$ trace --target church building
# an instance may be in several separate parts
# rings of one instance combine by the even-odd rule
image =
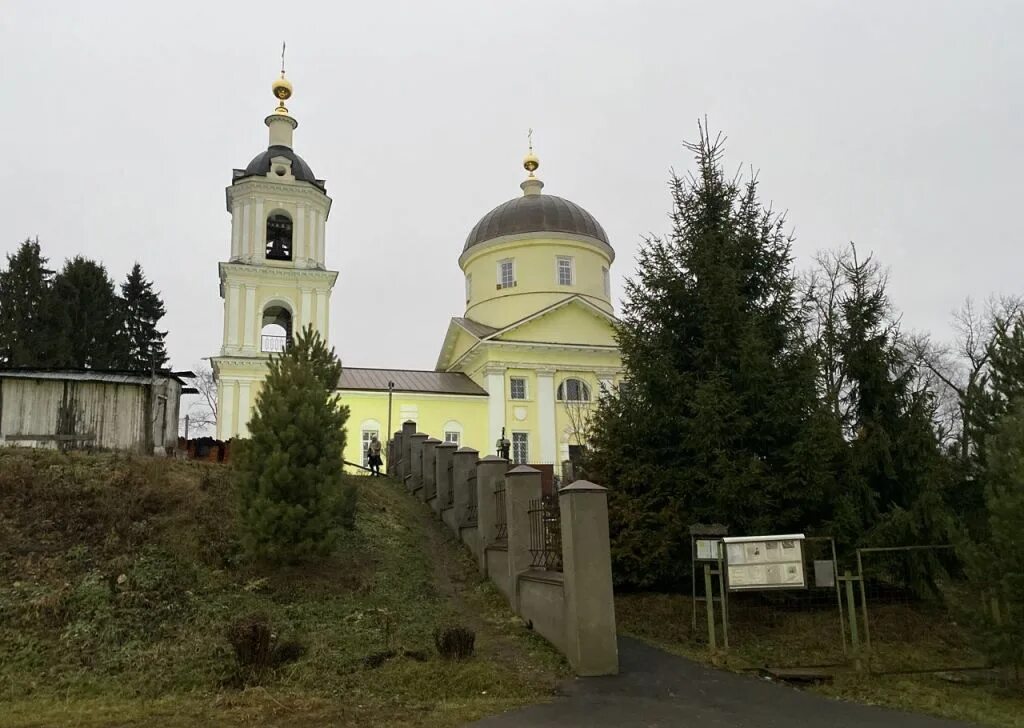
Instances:
[[[374,434],[383,441],[406,420],[414,420],[421,432],[490,454],[504,432],[516,462],[561,467],[583,443],[584,426],[596,399],[622,382],[622,364],[613,336],[614,315],[610,292],[610,268],[616,255],[603,228],[590,213],[569,200],[543,192],[544,184],[536,175],[540,162],[531,147],[523,163],[527,176],[520,186],[522,194],[494,208],[471,230],[460,251],[453,240],[452,255],[464,273],[466,310],[449,321],[433,371],[344,367],[338,386],[341,401],[350,407],[345,460],[365,465],[365,448]],[[266,120],[270,145],[243,169],[235,169],[226,197],[232,220],[231,255],[220,265],[220,290],[224,303],[223,344],[212,365],[218,382],[218,440],[246,436],[249,418],[264,376],[268,356],[286,347],[293,332],[311,323],[326,339],[329,325],[330,295],[338,274],[326,267],[325,228],[331,207],[325,184],[293,150],[293,133],[298,124],[285,106],[293,88],[283,73],[271,86],[279,105]],[[335,343],[344,366],[347,344]]]

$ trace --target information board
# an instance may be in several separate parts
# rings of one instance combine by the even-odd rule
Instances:
[[[804,588],[806,583],[802,549],[803,534],[789,535],[745,537],[728,537],[724,539],[728,586],[730,591],[790,588]]]

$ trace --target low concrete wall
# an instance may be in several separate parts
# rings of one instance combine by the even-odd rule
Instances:
[[[565,602],[563,576],[560,572],[532,570],[519,574],[519,596],[520,616],[531,624],[532,628],[557,647],[564,654],[567,648],[566,640]]]
[[[476,526],[464,526],[459,529],[460,540],[470,549],[472,554],[476,555],[479,550],[479,541],[478,530]]]
[[[487,572],[489,577],[495,584],[499,590],[507,599],[511,599],[512,591],[508,571],[508,556],[507,549],[500,546],[494,545],[486,548],[486,554]]]

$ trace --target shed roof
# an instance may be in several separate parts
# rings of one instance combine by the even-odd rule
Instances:
[[[151,375],[147,372],[137,372],[118,370],[62,369],[0,368],[0,378],[42,379],[54,380],[95,381],[113,383],[148,384],[151,380]],[[184,383],[182,377],[191,377],[195,375],[191,372],[173,372],[165,370],[158,370],[154,375],[159,378],[169,378],[174,379],[180,383]]]
[[[337,389],[344,390],[377,391],[388,391],[388,381],[394,382],[394,391],[451,394],[475,396],[487,396],[487,392],[463,373],[413,370],[344,367]]]

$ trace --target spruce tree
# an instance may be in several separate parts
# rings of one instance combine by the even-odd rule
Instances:
[[[0,364],[12,367],[35,367],[52,365],[47,355],[51,347],[52,327],[50,306],[52,301],[50,293],[53,272],[46,267],[47,259],[41,256],[41,248],[37,238],[25,240],[15,253],[7,256],[7,269],[0,271]]]
[[[695,154],[698,169],[690,178],[671,177],[672,233],[647,239],[640,252],[637,272],[629,282],[617,337],[630,386],[625,393],[604,399],[595,414],[589,470],[611,488],[610,513],[617,578],[638,586],[680,585],[689,571],[688,524],[726,521],[735,533],[797,531],[821,520],[833,484],[827,467],[835,440],[815,393],[815,358],[804,340],[791,263],[791,240],[784,230],[784,219],[759,203],[756,178],[744,183],[723,173],[721,139],[712,140],[701,127],[699,142],[686,147]]]
[[[165,314],[164,306],[158,294],[154,291],[152,282],[146,279],[140,264],[136,262],[121,287],[124,320],[123,331],[127,360],[123,363],[124,368],[136,371],[147,371],[152,367],[160,369],[167,363],[167,357],[164,339],[167,332],[158,330],[157,323]]]
[[[128,359],[123,330],[123,301],[117,296],[114,284],[101,264],[77,255],[66,262],[64,267],[53,282],[54,341],[53,366],[104,369],[124,368]]]
[[[342,367],[333,350],[327,348],[320,336],[311,326],[307,326],[280,356],[272,356],[249,428],[250,437],[242,446],[238,460],[242,504],[243,544],[251,557],[274,562],[292,562],[330,554],[343,528],[353,528],[356,503],[355,487],[345,482],[342,471],[348,409],[338,403],[335,391]]]

